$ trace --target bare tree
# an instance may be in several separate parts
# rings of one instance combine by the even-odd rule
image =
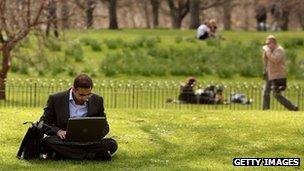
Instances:
[[[200,24],[200,18],[199,18],[201,11],[203,11],[213,7],[216,7],[224,4],[232,0],[190,0],[190,29],[196,29]]]
[[[150,19],[150,14],[148,6],[148,0],[143,0],[139,1],[138,5],[140,5],[143,12],[146,23],[146,28],[151,28]]]
[[[88,28],[92,28],[93,24],[94,17],[93,15],[96,5],[96,4],[95,0],[75,0],[76,3],[78,7],[84,11],[86,15],[86,27]]]
[[[235,0],[227,0],[225,4],[222,5],[223,14],[223,18],[224,30],[231,30],[231,17],[233,8],[239,5]]]
[[[190,0],[190,29],[196,29],[200,24],[200,17],[199,19],[200,13],[200,0]]]
[[[160,1],[158,0],[151,0],[152,9],[153,17],[153,28],[157,28],[159,25],[159,11]]]
[[[300,11],[300,13],[303,13],[303,9],[299,8],[302,6],[303,2],[302,0],[274,0],[272,2],[272,6],[273,8],[271,9],[273,14],[275,14],[274,19],[275,17],[281,30],[288,30],[289,24],[290,19],[289,21],[290,14],[295,13],[297,13],[297,11]]]
[[[108,7],[109,19],[109,29],[118,29],[117,11],[117,0],[101,0],[101,2],[103,2],[107,3]]]
[[[31,0],[26,0],[22,1],[18,0],[10,0],[8,3],[8,0],[0,0],[0,45],[1,43],[0,49],[2,57],[2,64],[0,72],[0,99],[6,99],[5,88],[5,81],[7,77],[7,74],[11,66],[12,57],[11,53],[14,48],[21,40],[27,36],[34,27],[42,23],[41,18],[42,12],[45,6],[45,0],[36,0],[34,4]]]
[[[61,10],[62,26],[63,29],[68,29],[70,27],[69,24],[69,15],[70,11],[68,3],[68,1],[64,0],[60,2],[62,3]]]
[[[304,12],[303,14],[304,9],[304,7],[302,11],[303,12],[299,11],[297,13],[297,17],[298,15],[299,22],[301,26],[302,30],[304,30]]]
[[[189,0],[167,0],[170,10],[170,14],[172,23],[172,27],[176,29],[181,27],[182,21],[189,11]],[[176,5],[177,3],[177,7]]]
[[[118,29],[117,14],[117,0],[109,0],[109,23],[110,21],[109,25],[109,29]]]

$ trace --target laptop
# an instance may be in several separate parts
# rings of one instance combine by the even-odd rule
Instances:
[[[71,142],[95,142],[99,141],[105,136],[102,131],[105,127],[106,123],[106,118],[104,117],[82,117],[78,118],[69,118],[67,128],[66,137],[66,141]]]

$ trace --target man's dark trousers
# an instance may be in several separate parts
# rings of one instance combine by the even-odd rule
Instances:
[[[117,149],[117,142],[113,139],[109,138],[105,138],[100,141],[101,142],[87,143],[81,143],[67,142],[63,140],[62,140],[57,136],[48,136],[44,138],[44,143],[46,150],[50,153],[55,152],[57,156],[59,154],[59,158],[70,159],[81,159],[79,160],[86,159],[103,159],[107,160],[110,154],[113,154]]]

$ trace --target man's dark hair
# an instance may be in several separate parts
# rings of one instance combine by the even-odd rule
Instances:
[[[74,80],[74,85],[73,85],[75,89],[82,88],[87,88],[85,89],[92,88],[93,88],[93,83],[92,79],[87,75],[85,74],[81,74],[77,76]]]

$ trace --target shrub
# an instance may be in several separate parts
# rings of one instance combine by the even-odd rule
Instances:
[[[285,49],[286,48],[295,48],[300,47],[304,45],[304,39],[302,38],[287,38],[289,39],[285,39],[282,43]]]
[[[109,49],[114,49],[121,48],[125,46],[125,42],[120,38],[116,38],[118,39],[108,39],[104,40],[104,42],[107,46]]]
[[[75,42],[73,43],[69,46],[68,47],[65,51],[65,55],[68,57],[72,57],[76,62],[80,62],[83,61],[84,56],[83,55],[83,51],[81,45],[79,43],[75,43]]]
[[[295,64],[296,68],[295,77],[299,79],[303,79],[304,77],[304,61],[302,58],[301,61],[300,59],[296,65]]]
[[[187,42],[193,43],[197,43],[197,39],[194,37],[186,37],[184,40]]]
[[[93,39],[86,37],[83,38],[82,39],[81,37],[80,42],[87,46],[88,46],[92,43],[91,42]]]
[[[218,68],[217,73],[217,75],[221,78],[232,78],[233,76],[233,71],[229,68]]]
[[[61,51],[61,45],[60,41],[53,39],[47,39],[45,43],[45,45],[49,50],[54,51]]]
[[[221,44],[221,40],[217,39],[207,39],[206,41],[206,45],[209,46],[219,47]]]
[[[183,39],[181,36],[176,36],[175,39],[175,43],[179,44],[180,43],[184,40]]]
[[[88,38],[84,38],[80,39],[80,42],[85,44],[83,45],[91,46],[91,49],[94,51],[101,51],[101,45],[96,39]]]
[[[297,57],[297,55],[295,51],[293,50],[287,50],[286,53],[286,60],[288,68],[288,71],[289,75],[295,75],[295,77],[298,73],[299,66],[296,61]]]

